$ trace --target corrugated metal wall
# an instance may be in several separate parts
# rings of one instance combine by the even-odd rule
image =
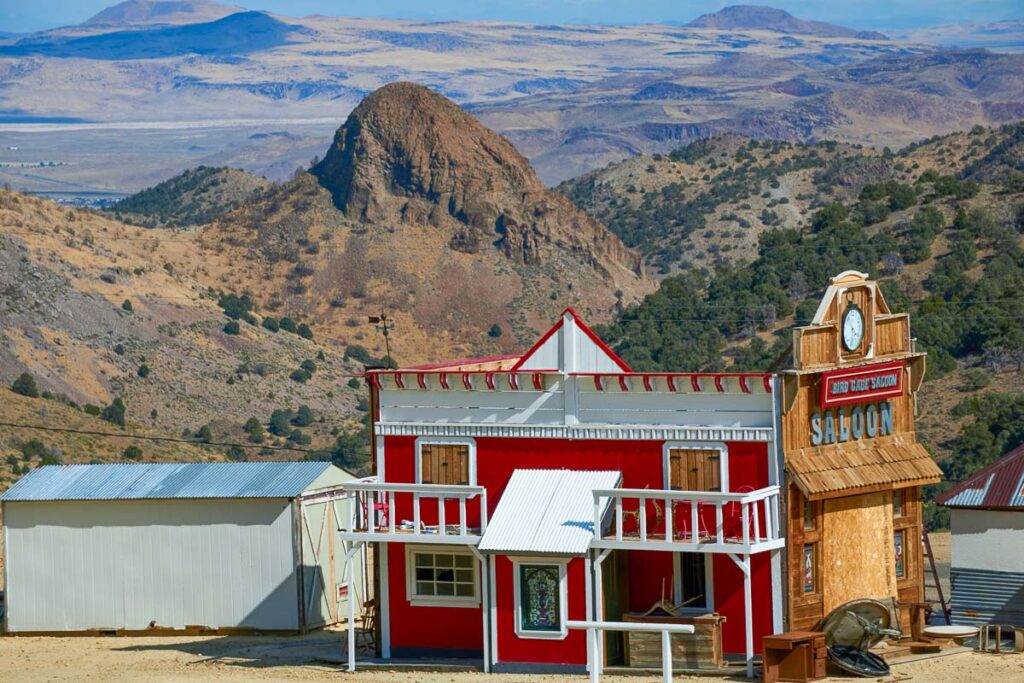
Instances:
[[[116,501],[37,503],[5,503],[8,629],[12,631],[68,631],[92,629],[144,629],[152,622],[161,627],[182,628],[188,625],[282,629],[298,629],[298,591],[294,569],[292,504],[285,499],[225,500]]]
[[[1024,627],[1024,573],[996,571],[953,567],[951,571],[952,589],[951,609],[953,623],[977,625],[991,623],[1008,624]],[[1021,552],[1017,549],[1005,549],[1010,552]]]

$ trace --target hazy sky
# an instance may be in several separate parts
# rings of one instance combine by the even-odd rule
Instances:
[[[686,22],[705,12],[712,12],[727,5],[740,3],[703,0],[250,0],[239,2],[235,4],[291,16],[315,14],[447,20],[468,19],[563,23],[607,23]],[[904,28],[946,23],[973,23],[1024,17],[1024,0],[780,0],[766,4],[785,9],[802,18],[829,21],[859,28]],[[81,22],[107,6],[115,4],[114,0],[0,0],[0,32],[26,32]]]

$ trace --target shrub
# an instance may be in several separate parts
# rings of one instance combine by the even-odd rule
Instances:
[[[232,320],[225,324],[222,329],[225,334],[232,335],[236,335],[240,334],[240,324],[236,321]]]
[[[218,304],[222,309],[227,317],[237,320],[246,317],[253,309],[253,301],[247,294],[240,297],[232,294],[221,294],[218,300]],[[253,319],[253,325],[256,320]]]
[[[963,388],[968,391],[975,391],[987,387],[991,382],[991,374],[980,368],[970,368],[964,371],[963,376],[964,384]]]
[[[298,427],[308,426],[314,422],[315,418],[313,411],[306,405],[301,405],[296,412],[291,421],[291,424]]]
[[[116,355],[123,356],[126,351],[124,345],[120,343],[114,346],[113,350]]]
[[[311,437],[305,434],[299,429],[295,429],[289,434],[288,441],[291,443],[301,445],[309,445],[312,441]]]
[[[368,350],[360,345],[354,344],[346,347],[344,358],[358,361],[364,364],[372,364],[372,358]]]
[[[101,416],[102,409],[98,406],[93,404],[87,404],[83,407],[83,411],[87,414],[95,416]]]
[[[310,340],[314,338],[313,332],[307,323],[303,323],[298,325],[296,332],[300,337]]]
[[[147,364],[143,364],[139,366],[137,372],[138,376],[142,378],[146,378],[150,373],[150,369]]]
[[[290,422],[293,416],[292,410],[286,409],[278,409],[273,412],[270,418],[268,428],[271,433],[278,436],[284,436],[290,433]]]
[[[46,449],[45,445],[39,438],[34,438],[29,441],[24,443],[20,446],[20,450],[25,460],[40,459],[44,456]]]
[[[201,442],[208,443],[212,441],[213,437],[212,430],[209,424],[204,424],[195,434],[195,438]]]
[[[126,299],[122,303],[121,307],[124,311],[131,312],[133,311],[133,305],[130,300]]]
[[[499,324],[495,323],[490,328],[488,332],[488,336],[492,338],[497,338],[501,337],[503,333],[502,329]]]
[[[30,398],[35,398],[39,397],[39,391],[34,377],[28,372],[23,373],[13,382],[11,387],[14,392]]]
[[[137,461],[142,459],[143,453],[142,449],[135,445],[133,445],[126,448],[123,452],[123,457],[127,459]]]
[[[262,323],[262,327],[272,332],[276,333],[280,328],[279,323],[276,318],[270,317],[263,317]]]
[[[358,379],[353,377],[347,383],[350,388],[355,389],[361,389],[361,383]]]
[[[317,367],[314,361],[310,359],[306,359],[300,364],[300,368],[305,371],[311,375],[317,371]]]
[[[101,419],[117,425],[123,428],[125,425],[125,414],[126,410],[125,405],[122,399],[118,397],[109,405],[102,410],[100,415]]]
[[[289,375],[290,379],[296,382],[300,383],[304,383],[311,379],[311,374],[304,370],[300,369],[296,369]]]
[[[289,317],[284,317],[280,319],[279,324],[280,329],[293,333],[297,333],[297,326],[295,321]]]

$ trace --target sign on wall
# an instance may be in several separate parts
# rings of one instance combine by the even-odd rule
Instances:
[[[903,388],[904,365],[902,361],[892,362],[839,370],[823,373],[820,400],[821,407],[827,407],[857,403],[864,403],[902,396]]]

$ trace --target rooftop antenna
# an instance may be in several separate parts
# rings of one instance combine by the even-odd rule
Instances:
[[[383,335],[385,342],[387,367],[390,368],[393,366],[391,354],[389,333],[394,329],[394,323],[392,319],[387,316],[386,312],[382,309],[380,315],[372,315],[368,317],[368,322],[375,325],[375,329]]]

